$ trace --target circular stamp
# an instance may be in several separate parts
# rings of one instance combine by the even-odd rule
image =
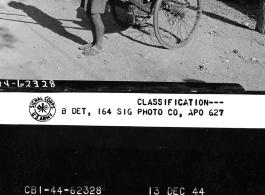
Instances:
[[[30,103],[29,108],[29,112],[33,119],[37,120],[35,121],[43,122],[50,121],[48,120],[52,119],[56,112],[56,106],[54,101],[48,96],[44,97],[46,98],[38,97],[33,99]]]

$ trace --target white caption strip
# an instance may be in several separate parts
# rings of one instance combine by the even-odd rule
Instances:
[[[265,95],[233,95],[189,94],[143,94],[139,93],[135,94],[123,93],[12,93],[4,92],[0,94],[0,124],[14,124],[67,125],[84,125],[107,126],[137,126],[160,127],[181,127],[246,128],[265,128]]]

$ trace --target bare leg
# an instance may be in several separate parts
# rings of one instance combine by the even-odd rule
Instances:
[[[86,49],[83,53],[83,54],[88,55],[95,55],[103,50],[103,37],[105,28],[101,18],[101,15],[99,14],[92,14],[90,15],[91,23],[91,31],[92,29],[93,40],[94,46],[91,48]]]
[[[93,21],[92,16],[91,14],[87,13],[88,19],[89,17],[91,31],[92,33],[93,40],[92,43],[95,44],[96,43],[96,39],[95,26]]]
[[[101,16],[100,14],[91,14],[91,17],[93,25],[94,35],[93,40],[94,38],[93,43],[95,40],[95,45],[94,45],[97,49],[102,50],[103,48],[103,39],[104,29],[105,31],[104,25],[102,21]]]
[[[95,45],[96,41],[95,28],[94,23],[92,21],[91,14],[87,13],[87,16],[89,20],[89,25],[91,29],[92,35],[92,42],[86,44],[79,47],[80,50],[85,50],[90,48]]]

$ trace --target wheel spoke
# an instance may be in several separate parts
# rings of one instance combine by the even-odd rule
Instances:
[[[164,0],[156,0],[160,3],[161,11],[158,11],[158,5],[156,5],[155,12],[156,16],[154,18],[155,33],[160,43],[167,48],[172,49],[180,47],[188,43],[190,39],[194,33],[200,18],[201,12],[198,10],[201,10],[200,5],[201,7],[201,0],[179,0],[176,2],[170,1],[166,1],[165,5],[161,2]]]

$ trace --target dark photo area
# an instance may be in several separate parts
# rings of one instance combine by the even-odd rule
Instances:
[[[1,154],[3,166],[1,166],[1,194],[27,194],[36,187],[36,194],[52,193],[54,189],[57,195],[62,190],[64,195],[71,192],[63,189],[70,189],[72,194],[87,193],[87,190],[100,194],[156,194],[159,190],[159,194],[184,194],[193,194],[197,191],[205,194],[264,194],[265,190],[264,183],[265,179],[263,172],[264,168],[265,140],[264,130],[250,129],[215,129],[161,128],[111,127],[48,126],[1,126]],[[44,189],[49,189],[49,192],[44,192]]]

